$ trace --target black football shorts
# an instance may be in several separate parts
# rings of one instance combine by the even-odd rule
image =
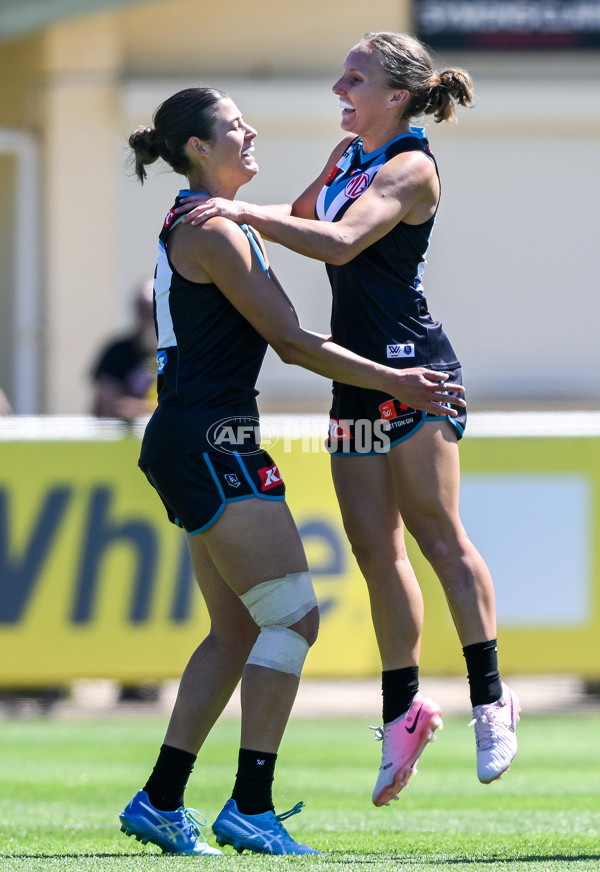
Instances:
[[[227,453],[216,451],[188,454],[152,462],[142,467],[144,473],[161,498],[171,522],[184,529],[191,535],[201,533],[213,525],[224,511],[228,503],[256,497],[269,500],[285,500],[285,485],[277,465],[267,452],[261,450],[243,455],[237,452]]]

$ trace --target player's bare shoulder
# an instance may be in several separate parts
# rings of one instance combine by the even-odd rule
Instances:
[[[411,224],[419,224],[430,218],[437,208],[440,190],[439,181],[434,162],[422,151],[412,151],[393,156],[379,171],[373,182],[373,192],[384,198],[395,198],[401,206],[402,221]]]
[[[437,181],[436,169],[433,160],[420,150],[403,152],[389,159],[381,168],[377,174],[376,180],[381,184],[397,184],[401,186],[409,185],[413,187],[428,186],[433,181]]]
[[[228,254],[234,255],[235,251],[247,247],[247,239],[241,228],[234,222],[227,218],[220,216],[214,216],[199,225],[193,225],[188,223],[181,225],[182,242],[186,247],[191,249],[200,260],[205,256],[210,256],[214,253],[221,256]]]
[[[180,223],[172,231],[170,247],[170,257],[175,267],[185,278],[198,283],[210,282],[214,273],[214,265],[220,261],[231,262],[237,258],[246,259],[248,255],[248,241],[244,233],[238,225],[226,218],[216,216],[197,226],[187,223]]]

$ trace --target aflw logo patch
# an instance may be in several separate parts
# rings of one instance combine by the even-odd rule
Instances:
[[[403,344],[399,344],[387,345],[387,358],[406,358],[415,356],[414,343],[405,343]]]

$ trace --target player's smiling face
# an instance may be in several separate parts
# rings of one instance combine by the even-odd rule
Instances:
[[[192,190],[233,199],[239,188],[252,179],[259,169],[254,156],[254,140],[257,132],[245,122],[239,110],[230,98],[222,98],[217,105],[212,127],[212,135],[210,139],[204,140],[191,136],[186,145],[186,152],[191,165],[188,177]]]
[[[229,168],[233,171],[238,170],[245,175],[246,182],[258,172],[258,165],[254,156],[254,140],[256,136],[256,130],[246,123],[234,102],[230,98],[225,98],[220,101],[214,127],[214,139],[209,145],[212,163],[216,167]]]
[[[386,130],[391,126],[401,125],[401,106],[408,96],[408,92],[390,88],[387,84],[381,62],[381,56],[378,50],[366,43],[360,43],[350,51],[345,63],[344,73],[331,89],[338,96],[342,114],[341,126],[346,131],[354,133],[367,140],[380,138],[382,129]],[[399,99],[397,95],[406,95]]]

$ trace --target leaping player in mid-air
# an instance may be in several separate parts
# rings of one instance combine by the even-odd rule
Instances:
[[[494,589],[487,566],[465,532],[459,514],[459,441],[467,421],[464,409],[446,418],[423,413],[380,391],[353,387],[339,379],[334,384],[330,439],[333,479],[347,534],[368,587],[374,627],[381,657],[383,702],[382,763],[373,794],[374,805],[386,805],[406,786],[418,759],[442,718],[438,704],[420,696],[418,668],[423,620],[423,598],[403,542],[405,524],[441,581],[466,660],[476,740],[478,778],[488,784],[506,772],[517,751],[515,728],[520,716],[518,696],[501,681],[498,665]],[[447,372],[453,381],[461,381],[460,363],[440,324],[431,317],[423,292],[422,273],[440,197],[438,170],[423,129],[410,125],[413,119],[432,113],[436,121],[452,121],[458,104],[470,107],[474,90],[468,73],[457,68],[435,72],[429,52],[417,39],[403,33],[368,33],[349,52],[343,74],[333,88],[341,106],[344,136],[319,176],[292,205],[268,206],[193,198],[179,210],[190,213],[183,219],[195,225],[218,214],[251,225],[270,239],[304,255],[325,262],[333,293],[332,339],[359,354],[398,369],[420,365]],[[363,454],[354,443],[352,420],[386,425],[391,447],[387,453]]]

